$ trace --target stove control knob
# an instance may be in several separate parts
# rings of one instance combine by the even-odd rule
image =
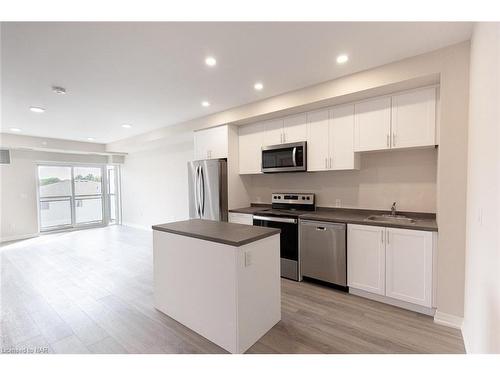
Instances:
[[[307,199],[303,196],[302,199],[303,200]]]
[[[307,200],[310,200],[310,197],[307,197]]]

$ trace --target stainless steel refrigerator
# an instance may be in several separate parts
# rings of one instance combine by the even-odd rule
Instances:
[[[223,159],[215,159],[211,160],[203,160],[193,161],[188,163],[189,204],[189,212],[190,218],[199,218],[208,220],[223,221],[228,221],[227,175],[227,162]]]

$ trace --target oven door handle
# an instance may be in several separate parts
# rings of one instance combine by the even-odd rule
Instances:
[[[295,224],[297,223],[297,219],[289,218],[274,217],[270,217],[254,215],[253,218],[255,220],[260,220],[264,221],[275,222],[290,223]]]
[[[293,166],[296,167],[297,167],[296,156],[297,147],[293,147],[292,156]]]

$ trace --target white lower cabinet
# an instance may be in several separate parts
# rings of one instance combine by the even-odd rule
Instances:
[[[411,303],[429,307],[431,307],[432,301],[432,283],[433,239],[432,232],[392,228],[386,228],[386,296]]]
[[[228,217],[228,221],[232,223],[244,224],[249,225],[253,225],[253,215],[251,214],[238,213],[234,212],[229,212]]]
[[[433,259],[434,237],[432,232],[424,231],[352,224],[348,224],[347,254],[348,264],[348,286],[356,289],[427,308],[432,308],[433,276]]]
[[[385,295],[385,228],[381,227],[350,224],[348,225],[347,254],[347,261],[348,265],[347,274],[347,278],[348,286],[381,295]]]

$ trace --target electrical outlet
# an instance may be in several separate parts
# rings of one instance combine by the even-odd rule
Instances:
[[[245,252],[245,267],[247,267],[251,265],[252,263],[252,253],[250,251],[246,251],[248,252]]]
[[[337,207],[341,207],[341,199],[336,199],[335,202],[335,206]]]

